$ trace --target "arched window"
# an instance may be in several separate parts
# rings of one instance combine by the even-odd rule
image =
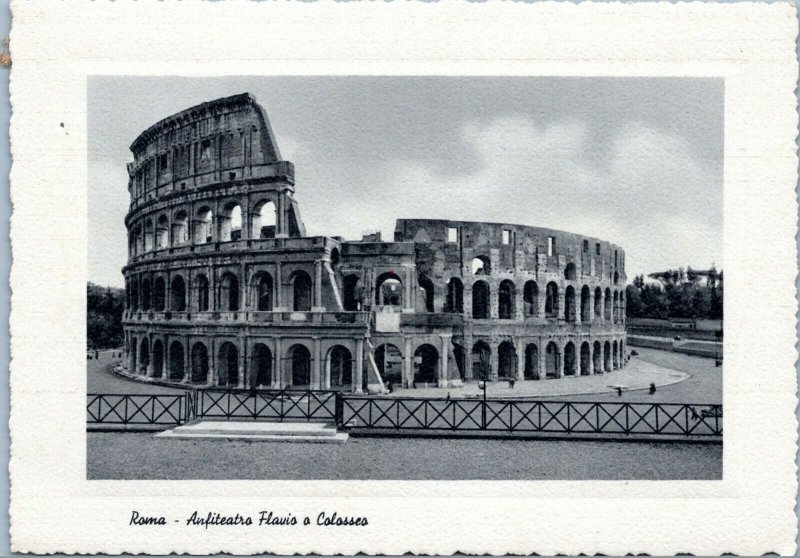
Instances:
[[[564,275],[565,279],[570,280],[575,280],[576,276],[576,268],[575,264],[570,262],[565,268]]]
[[[183,344],[179,341],[173,341],[169,348],[169,380],[182,380],[185,373],[185,357]]]
[[[394,272],[387,272],[380,275],[376,281],[376,304],[383,306],[402,306],[403,301],[402,284],[399,277]]]
[[[151,287],[149,278],[145,278],[142,282],[142,302],[141,306],[143,311],[149,311],[151,307]]]
[[[147,375],[147,369],[150,363],[149,344],[146,337],[141,341],[139,360],[139,373],[143,375]]]
[[[461,280],[453,276],[448,283],[447,297],[444,311],[454,313],[463,313],[463,292],[464,288]]]
[[[217,353],[217,373],[218,385],[234,387],[238,385],[239,381],[239,366],[238,349],[233,343],[225,342],[220,347]]]
[[[423,290],[425,311],[429,312],[434,312],[434,285],[432,281],[426,277],[420,277],[418,280],[421,289]]]
[[[555,282],[549,282],[546,287],[545,315],[549,318],[559,318],[559,302],[558,287]]]
[[[198,342],[192,347],[191,356],[191,382],[197,384],[205,384],[208,380],[208,353],[207,349],[203,343]]]
[[[614,340],[612,346],[612,359],[613,367],[615,370],[619,368],[619,361],[618,344],[616,340]]]
[[[580,303],[581,313],[580,311],[581,322],[585,323],[589,322],[591,316],[590,299],[590,290],[588,286],[584,285],[581,290],[581,305]]]
[[[254,285],[255,287],[254,297],[256,302],[256,307],[258,311],[273,311],[273,281],[271,275],[265,272],[256,276]]]
[[[272,201],[264,200],[255,205],[252,218],[252,227],[251,238],[258,239],[274,238],[276,235],[276,210],[275,205]]]
[[[487,282],[483,281],[476,281],[472,286],[472,315],[473,319],[489,319],[490,292],[490,288]]]
[[[564,374],[570,376],[576,375],[576,351],[574,343],[570,341],[566,345],[564,351]]]
[[[576,295],[574,287],[570,285],[566,288],[565,295],[565,320],[568,322],[572,322],[576,321]]]
[[[515,286],[513,282],[509,280],[505,280],[500,283],[498,294],[498,315],[499,319],[513,319],[515,315]]]
[[[595,374],[599,374],[603,372],[603,354],[601,343],[599,341],[595,341],[593,345],[593,366]]]
[[[487,343],[483,341],[479,341],[474,344],[471,352],[472,362],[473,379],[490,381],[492,374],[491,367],[491,349]]]
[[[186,212],[180,209],[173,217],[172,230],[172,245],[179,245],[187,243],[189,238],[188,235],[188,216]]]
[[[526,316],[538,316],[538,286],[536,282],[531,280],[526,282],[524,286],[523,299],[524,297],[524,310]]]
[[[153,344],[153,377],[158,378],[162,378],[164,370],[164,350],[163,343],[157,339]]]
[[[594,313],[595,317],[599,319],[602,318],[602,302],[603,298],[602,291],[600,287],[596,287],[594,293]]]
[[[535,343],[527,344],[525,355],[525,361],[524,378],[527,380],[537,380],[540,378],[539,365],[539,352],[538,347]]]
[[[504,341],[499,345],[498,352],[498,379],[515,379],[517,371],[517,357],[515,348],[512,342],[508,341]]]
[[[238,277],[232,273],[228,272],[223,275],[220,290],[220,311],[239,311],[239,284]]]
[[[551,341],[547,345],[545,351],[545,369],[547,378],[558,378],[559,372],[561,355],[557,344]]]
[[[619,301],[618,292],[614,290],[613,297],[613,323],[618,323],[619,319]]]
[[[312,281],[309,275],[305,271],[299,270],[293,274],[291,279],[293,298],[293,311],[297,312],[306,311],[310,311],[312,306]]]
[[[345,311],[356,311],[361,310],[362,304],[362,289],[360,285],[360,276],[353,274],[349,274],[344,277],[343,285],[344,295],[343,306]]]
[[[613,274],[613,282],[615,285],[618,284],[619,279],[619,275],[618,272],[615,271]]]
[[[607,372],[611,371],[611,345],[609,341],[604,342],[603,363],[603,370]]]
[[[474,275],[491,275],[491,263],[490,259],[486,256],[480,255],[482,256],[476,256],[472,261],[471,267]]]
[[[197,214],[197,219],[195,223],[195,229],[194,240],[195,244],[202,244],[210,242],[213,240],[213,212],[207,207],[202,207]]]
[[[308,349],[303,345],[298,344],[290,348],[289,353],[290,361],[291,385],[294,387],[305,387],[310,386],[311,355]]]
[[[171,310],[176,311],[184,311],[186,307],[185,287],[185,283],[183,279],[179,274],[172,279],[170,290]]]
[[[351,353],[348,349],[340,345],[336,345],[329,350],[328,363],[328,369],[331,387],[342,387],[351,385],[353,380],[352,376],[353,360]]]
[[[424,344],[417,348],[414,355],[414,381],[417,385],[422,384],[436,384],[438,380],[439,353],[434,346],[428,344]]]
[[[605,292],[604,309],[604,318],[607,322],[611,320],[612,306],[612,299],[611,292],[608,287]]]
[[[154,245],[153,238],[154,231],[152,219],[145,219],[144,228],[144,250],[145,252],[153,250]]]
[[[224,242],[240,240],[242,228],[242,215],[241,208],[237,203],[233,202],[226,205],[224,211],[220,216],[220,241]]]
[[[272,354],[270,350],[265,344],[258,343],[253,346],[252,361],[252,373],[254,378],[252,385],[258,387],[270,387],[272,384],[272,370],[273,366],[272,359]]]
[[[196,280],[197,290],[197,308],[199,312],[208,312],[210,307],[209,300],[209,282],[205,275],[199,275]]]
[[[156,245],[159,249],[169,247],[169,222],[167,216],[162,214],[158,219],[156,226]]]

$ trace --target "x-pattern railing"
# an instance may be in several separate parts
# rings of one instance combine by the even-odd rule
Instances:
[[[196,390],[193,395],[196,411],[193,418],[244,419],[315,419],[336,420],[336,403],[337,391],[295,390]]]
[[[521,400],[473,400],[430,398],[376,397],[341,395],[341,423],[346,429],[443,430],[481,430],[495,432],[522,432],[670,435],[722,436],[722,405],[640,403],[539,401]]]
[[[99,424],[114,425],[168,425],[179,424],[185,421],[187,416],[186,394],[154,395],[117,394],[87,394],[87,423],[95,425]]]

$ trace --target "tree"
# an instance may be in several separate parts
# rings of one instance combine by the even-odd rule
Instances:
[[[87,345],[89,349],[95,349],[114,348],[122,346],[124,339],[122,324],[122,317],[125,306],[125,290],[108,287],[104,287],[88,282],[87,289]]]

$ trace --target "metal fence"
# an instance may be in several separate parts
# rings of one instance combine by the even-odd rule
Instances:
[[[335,421],[337,417],[337,405],[338,391],[310,390],[226,390],[222,391],[206,390],[193,391],[194,418],[220,419],[229,420],[235,419],[308,420],[324,420]]]
[[[127,394],[87,394],[87,425],[126,426],[171,426],[185,422],[189,416],[190,394],[182,394],[135,395]]]
[[[564,402],[552,401],[438,399],[387,397],[358,397],[342,396],[341,423],[348,432],[361,429],[384,430],[461,431],[503,433],[600,434],[633,435],[654,435],[720,437],[722,433],[722,405],[703,405],[660,403]]]

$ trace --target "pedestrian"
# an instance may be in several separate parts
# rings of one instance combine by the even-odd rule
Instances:
[[[97,350],[95,350],[94,357],[96,359],[98,359],[99,355],[99,351]]]
[[[619,386],[617,386],[617,390],[618,396],[622,396],[622,388]]]
[[[449,401],[450,401],[451,398],[450,393],[451,392],[447,392],[446,400]]]
[[[387,388],[389,393],[392,393],[393,391],[393,385],[391,381],[388,381],[387,384]]]
[[[651,395],[655,394],[656,390],[656,386],[654,382],[651,382],[649,389],[649,392]]]
[[[509,385],[510,389],[514,389],[515,384],[515,380],[514,378],[510,378],[509,381]]]

